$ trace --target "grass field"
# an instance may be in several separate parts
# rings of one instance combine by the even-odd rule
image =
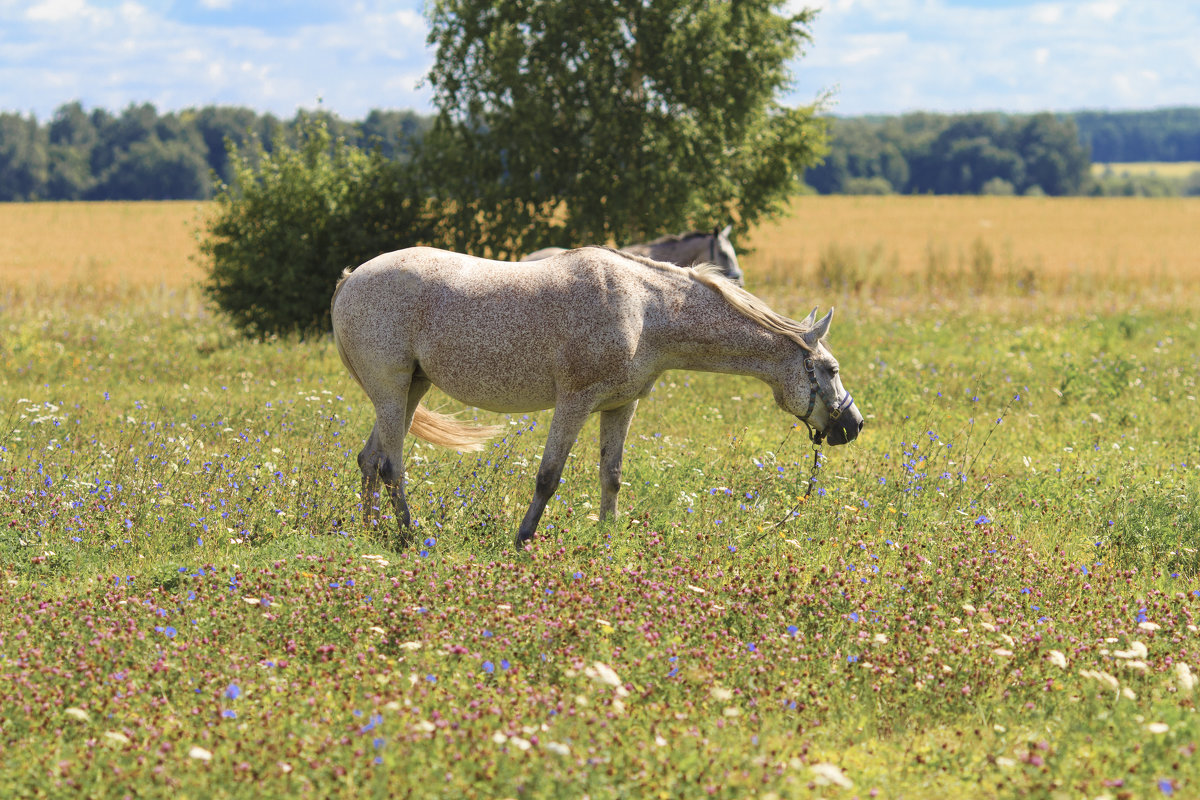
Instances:
[[[852,446],[824,450],[812,497],[802,502],[813,450],[756,381],[733,377],[669,372],[640,406],[630,434],[618,524],[597,525],[597,424],[586,425],[528,557],[509,544],[530,496],[549,414],[479,416],[510,431],[480,455],[411,447],[406,471],[421,544],[408,553],[388,550],[385,533],[361,530],[356,455],[372,421],[370,405],[345,373],[329,340],[244,342],[194,292],[194,205],[0,206],[0,753],[0,781],[11,796],[816,797],[1193,797],[1200,794],[1195,684],[1200,664],[1200,418],[1196,406],[1200,322],[1195,313],[1200,202],[1002,198],[802,198],[789,219],[759,231],[743,264],[751,287],[792,316],[837,304],[831,343],[868,426]],[[458,408],[435,391],[432,406]]]
[[[1200,162],[1192,161],[1182,162],[1160,162],[1096,163],[1091,166],[1093,175],[1099,176],[1109,172],[1118,176],[1125,175],[1133,176],[1146,175],[1156,175],[1166,178],[1186,178],[1196,172],[1200,172]]]

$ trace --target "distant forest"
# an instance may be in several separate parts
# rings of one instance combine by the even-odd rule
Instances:
[[[1146,111],[1019,115],[995,113],[953,115],[916,113],[897,116],[830,118],[830,151],[824,163],[806,172],[805,181],[819,193],[1048,194],[1200,194],[1200,173],[1177,181],[1109,176],[1092,177],[1091,162],[1200,161],[1200,107]],[[32,116],[0,112],[0,201],[76,200],[208,199],[219,183],[231,179],[226,143],[245,150],[258,142],[269,152],[279,139],[293,145],[303,119],[317,113],[326,118],[334,134],[361,148],[378,148],[389,158],[406,158],[433,120],[410,111],[373,111],[360,121],[347,121],[325,112],[302,112],[289,120],[237,107],[211,107],[160,114],[151,104],[131,105],[119,114],[71,103],[61,106],[44,124]]]
[[[278,140],[295,145],[302,121],[317,114],[326,118],[332,133],[361,148],[378,147],[388,157],[403,158],[433,119],[407,111],[371,111],[363,121],[345,121],[325,112],[301,112],[289,121],[237,107],[211,107],[160,114],[152,104],[132,105],[117,115],[101,109],[86,111],[78,102],[61,106],[46,124],[39,124],[36,118],[0,112],[0,201],[47,200],[134,200],[205,199],[213,196],[218,182],[231,180],[227,143],[246,151],[257,141],[270,153]]]
[[[1047,194],[1052,195],[1107,194],[1200,194],[1200,174],[1173,182],[1155,177],[1091,176],[1091,162],[1200,161],[1200,107],[1137,112],[1081,112],[1066,114],[1011,115],[998,113],[951,115],[915,113],[898,116],[835,118],[831,120],[829,154],[824,163],[807,171],[806,180],[819,193]]]

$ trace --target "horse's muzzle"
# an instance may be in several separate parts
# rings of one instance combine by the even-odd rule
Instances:
[[[825,438],[831,446],[845,444],[855,439],[865,424],[863,417],[847,393],[845,400],[850,401],[841,403],[836,416],[830,419],[829,424],[824,434]]]

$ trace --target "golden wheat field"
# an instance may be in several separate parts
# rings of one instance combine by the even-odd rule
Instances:
[[[738,241],[750,283],[794,284],[817,279],[849,290],[900,289],[907,285],[936,289],[959,284],[977,289],[1006,288],[1072,293],[1103,286],[1118,290],[1130,284],[1169,293],[1191,290],[1200,280],[1200,198],[1132,198],[890,197],[811,196],[794,199],[788,215],[759,227]],[[8,204],[0,206],[0,288],[10,292],[50,291],[66,286],[109,292],[125,288],[176,291],[195,286],[204,273],[197,256],[197,235],[209,204],[190,202]]]

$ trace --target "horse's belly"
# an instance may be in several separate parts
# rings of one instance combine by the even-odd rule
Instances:
[[[553,407],[556,402],[556,384],[549,372],[538,368],[537,363],[507,364],[493,360],[480,363],[470,359],[461,359],[451,364],[421,363],[421,369],[433,384],[446,394],[468,405],[495,412],[513,413],[541,410]]]

